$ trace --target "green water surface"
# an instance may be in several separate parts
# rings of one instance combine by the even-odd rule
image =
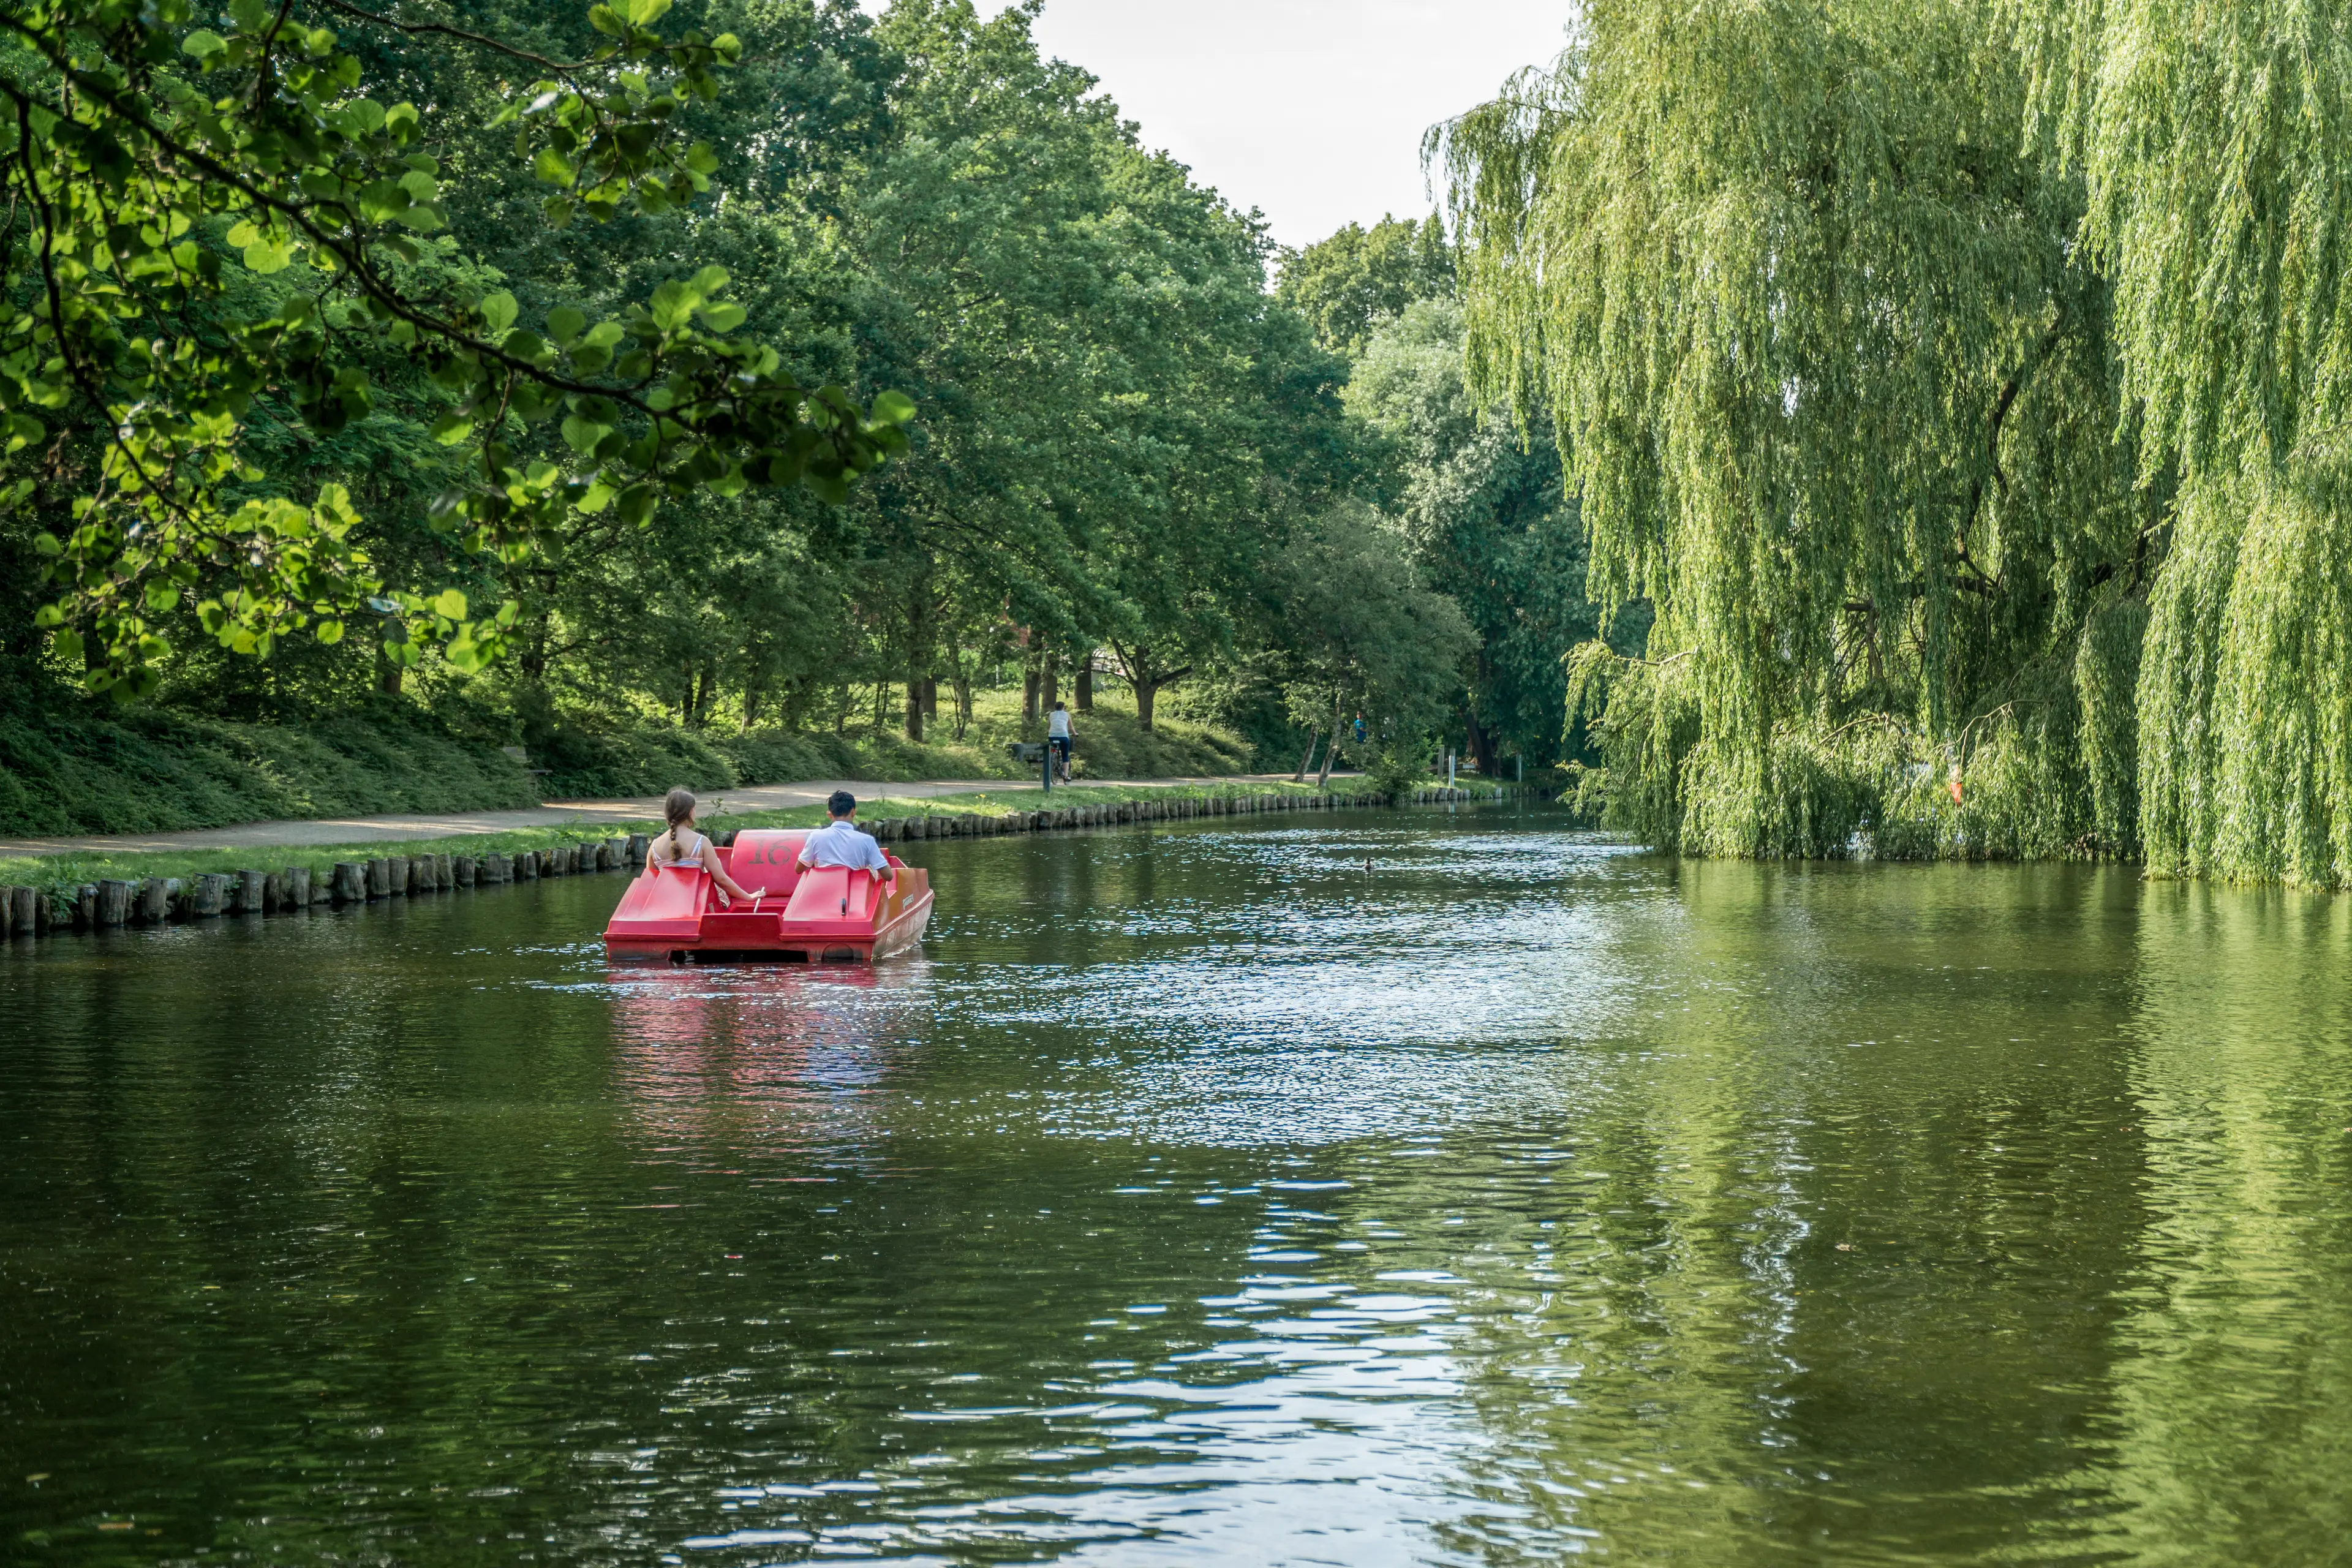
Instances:
[[[1290,817],[913,847],[940,900],[922,954],[870,971],[608,969],[597,938],[622,883],[592,877],[285,920],[241,921],[0,948],[0,1553],[8,1563],[2345,1563],[2352,1551],[2352,903],[2078,868],[1684,865],[1627,852],[1534,810]]]

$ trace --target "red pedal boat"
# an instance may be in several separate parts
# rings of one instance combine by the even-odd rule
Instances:
[[[933,908],[927,872],[887,856],[896,871],[895,889],[874,871],[832,868],[800,868],[796,861],[807,834],[795,831],[742,831],[730,848],[705,847],[754,899],[724,904],[707,871],[652,868],[631,883],[604,933],[609,958],[647,961],[758,961],[815,963],[868,963],[913,948],[919,941]]]

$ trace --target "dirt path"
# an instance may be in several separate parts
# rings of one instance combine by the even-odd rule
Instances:
[[[190,852],[261,847],[309,847],[491,834],[532,827],[659,820],[663,797],[653,795],[623,799],[552,802],[530,809],[461,813],[372,816],[252,823],[222,828],[140,835],[40,837],[0,841],[0,857],[129,852]],[[852,781],[817,781],[711,791],[702,797],[703,813],[782,809],[823,803],[835,790],[846,789],[863,799],[924,799],[983,791],[1018,790],[1028,786],[1024,781],[982,780],[877,784]],[[1187,778],[1139,781],[1082,781],[1094,784],[1171,786],[1264,781],[1243,774],[1229,779]]]

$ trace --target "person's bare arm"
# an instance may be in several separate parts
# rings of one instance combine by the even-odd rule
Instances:
[[[740,886],[713,857],[709,868],[710,874],[715,883],[733,900],[750,900],[754,896]]]

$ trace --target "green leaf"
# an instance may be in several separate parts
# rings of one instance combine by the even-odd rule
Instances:
[[[290,237],[267,235],[243,247],[242,257],[247,268],[257,274],[268,275],[283,270],[290,264],[293,247]]]
[[[566,305],[558,307],[549,313],[547,323],[550,334],[559,345],[569,346],[580,334],[587,323],[584,313],[573,307]]]
[[[414,205],[414,198],[406,188],[394,180],[378,180],[362,187],[358,194],[361,216],[371,222],[381,222],[394,217]]]
[[[626,0],[628,20],[639,27],[649,27],[671,8],[672,0]]]
[[[874,399],[872,412],[873,419],[877,423],[896,426],[907,424],[916,416],[917,405],[904,394],[892,390],[883,392]]]
[[[226,52],[226,45],[221,37],[212,32],[201,29],[190,34],[181,44],[182,51],[196,60],[203,61]]]
[[[552,147],[542,147],[533,162],[533,174],[543,183],[569,188],[576,183],[577,168]]]
[[[600,4],[590,7],[589,17],[592,26],[597,31],[616,37],[625,35],[627,23],[611,5]]]
[[[567,443],[584,455],[593,455],[597,446],[613,429],[613,426],[574,415],[566,416],[560,428]]]
[[[574,510],[584,515],[594,515],[602,512],[611,502],[615,492],[600,479],[592,484],[575,505]]]
[[[697,301],[686,284],[677,280],[664,282],[656,289],[650,300],[650,312],[656,326],[665,331],[674,331],[686,324]]]
[[[641,528],[650,524],[657,495],[651,484],[639,483],[627,488],[619,496],[616,510],[617,515],[622,521]]]
[[[268,32],[272,17],[272,8],[263,0],[231,0],[228,8],[229,16],[241,32],[253,37]]]
[[[474,429],[474,421],[470,416],[452,410],[444,413],[435,420],[431,427],[431,433],[435,440],[445,446],[455,445],[466,439]]]
[[[740,325],[747,317],[743,308],[734,303],[725,303],[704,307],[698,313],[702,327],[714,333],[725,333]]]
[[[433,602],[433,608],[437,615],[453,621],[462,621],[467,614],[467,598],[462,592],[453,588],[443,592]]]
[[[323,645],[331,646],[340,642],[344,635],[344,624],[339,619],[328,619],[319,623],[315,629],[316,639]]]
[[[502,290],[488,295],[480,301],[479,310],[488,331],[493,334],[503,332],[512,325],[517,314],[517,303],[511,293]]]
[[[54,631],[51,640],[53,650],[62,658],[69,662],[82,659],[85,652],[84,639],[78,632],[69,628]]]

